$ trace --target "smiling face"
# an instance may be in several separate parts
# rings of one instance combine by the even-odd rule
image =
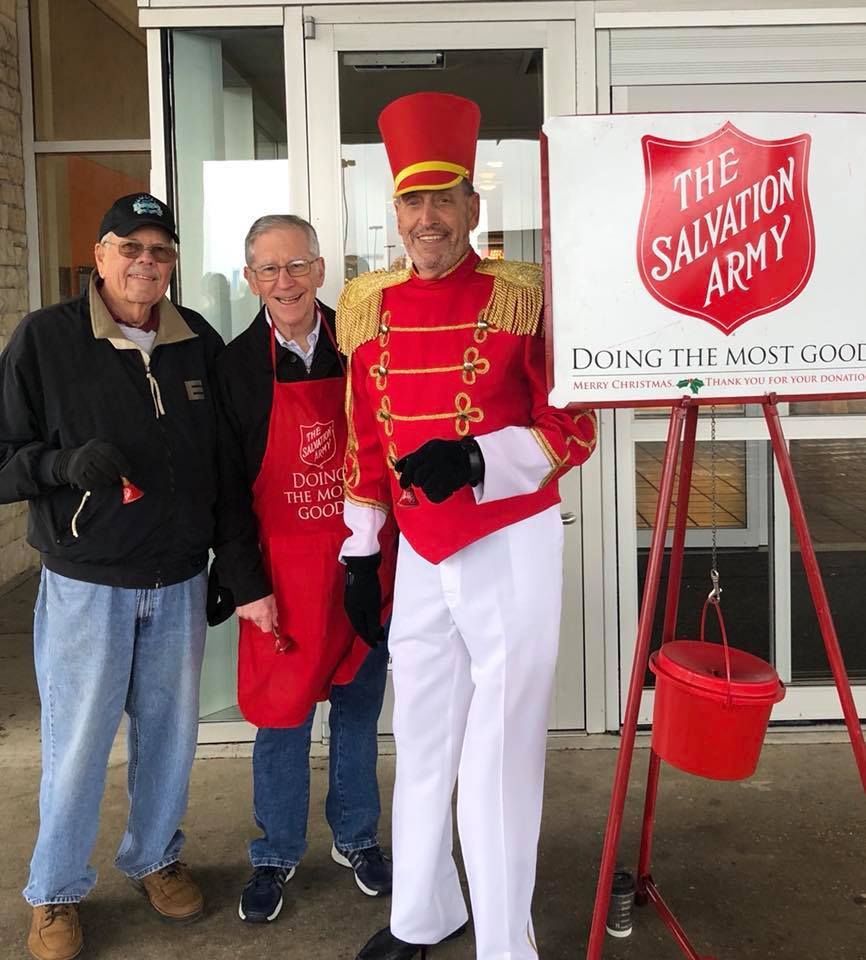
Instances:
[[[166,293],[174,266],[174,262],[160,263],[154,259],[148,246],[155,244],[173,245],[173,241],[167,231],[159,227],[145,226],[135,230],[126,237],[121,237],[111,234],[95,247],[95,256],[98,273],[103,280],[102,295],[114,312],[124,318],[145,312],[145,317],[151,306],[159,302]],[[146,245],[137,258],[131,259],[122,256],[117,245],[120,240],[134,240]]]
[[[411,192],[395,199],[398,232],[421,279],[434,279],[447,273],[458,263],[468,250],[470,233],[479,223],[479,195],[468,191],[462,182],[451,189]]]
[[[250,263],[244,270],[245,277],[253,293],[261,297],[280,333],[287,339],[296,339],[312,331],[315,325],[315,302],[317,290],[322,286],[325,276],[324,260],[311,252],[306,231],[299,227],[278,227],[258,236],[252,245]],[[299,276],[290,276],[284,266],[310,260],[309,273]],[[255,273],[267,266],[280,267],[276,280],[261,280]]]

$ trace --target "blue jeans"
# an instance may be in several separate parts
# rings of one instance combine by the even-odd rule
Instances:
[[[97,836],[99,808],[105,784],[109,753],[124,710],[128,716],[128,823],[114,863],[135,880],[177,860],[184,837],[178,826],[186,810],[189,778],[197,737],[199,680],[204,645],[206,576],[204,572],[182,583],[157,589],[126,589],[76,581],[43,569],[34,620],[35,666],[41,701],[42,773],[39,803],[40,825],[24,896],[31,905],[78,902],[93,888],[97,872],[87,863]]]
[[[378,751],[377,724],[385,690],[388,657],[387,646],[383,643],[369,653],[353,681],[346,685],[336,685],[331,689],[329,771],[329,786],[325,811],[336,844],[341,850],[362,849],[376,845],[380,805],[376,767]],[[297,865],[305,852],[310,789],[309,755],[314,708],[304,724],[293,728],[260,728],[257,733],[253,756],[254,820],[265,835],[250,842],[250,860],[254,867],[269,866],[288,868]]]

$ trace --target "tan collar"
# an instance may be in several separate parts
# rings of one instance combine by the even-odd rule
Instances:
[[[118,324],[116,323],[102,298],[97,287],[98,273],[94,270],[90,277],[88,295],[93,334],[96,339],[108,339],[116,349],[140,349],[136,344],[126,338]],[[163,297],[159,304],[159,329],[154,340],[153,348],[159,345],[180,342],[197,336],[189,327],[179,312],[167,298]]]

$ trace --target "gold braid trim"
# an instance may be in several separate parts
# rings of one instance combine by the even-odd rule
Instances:
[[[592,425],[592,436],[588,442],[574,436],[568,436],[565,444],[572,443],[592,451],[595,447],[597,443],[598,431],[598,423],[596,415],[593,411],[583,411],[572,417],[575,424],[584,418],[588,418]]]
[[[376,509],[386,514],[390,512],[390,507],[385,503],[372,499],[360,497],[346,489],[345,496],[346,500],[358,506]]]
[[[493,276],[494,280],[491,298],[481,315],[484,320],[496,329],[517,335],[534,335],[539,331],[543,298],[543,274],[541,265],[524,262],[485,259],[476,266],[476,272]]]
[[[356,486],[360,480],[360,470],[357,456],[358,442],[353,420],[351,367],[348,367],[346,377],[345,410],[347,425],[347,446],[344,461],[344,492],[348,493],[349,489]]]
[[[538,428],[532,427],[530,431],[546,456],[551,468],[539,484],[539,490],[543,489],[563,467],[568,464],[568,457],[560,459],[542,431]]]
[[[398,271],[379,270],[360,275],[346,284],[340,296],[336,310],[336,336],[339,349],[345,356],[350,357],[356,348],[375,337],[380,332],[380,314],[383,290],[407,281],[411,274],[410,268]]]

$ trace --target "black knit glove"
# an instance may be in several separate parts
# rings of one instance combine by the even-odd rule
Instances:
[[[405,489],[412,485],[420,488],[431,502],[438,503],[443,501],[465,485],[475,486],[484,479],[484,459],[477,441],[470,436],[459,440],[430,440],[412,453],[403,457],[394,464],[394,469],[400,473],[400,486]]]
[[[384,630],[381,624],[381,589],[378,574],[381,558],[381,552],[368,556],[343,557],[346,569],[344,596],[344,608],[358,636],[373,649],[384,639]]]
[[[129,464],[124,455],[112,444],[96,439],[91,439],[78,448],[60,450],[53,462],[53,472],[57,482],[73,484],[83,490],[87,490],[119,484],[122,476],[128,476],[130,471]]]

